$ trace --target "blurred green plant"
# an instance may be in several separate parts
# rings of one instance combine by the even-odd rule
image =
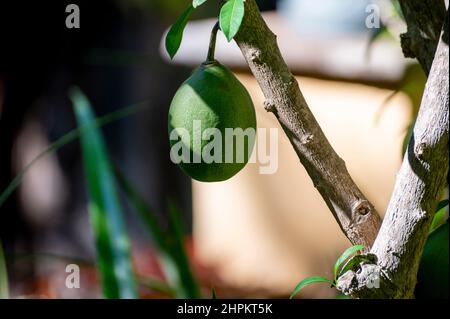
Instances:
[[[302,289],[307,286],[314,283],[329,283],[331,288],[336,286],[336,283],[339,277],[353,266],[354,264],[352,261],[357,259],[352,258],[357,252],[364,249],[364,245],[355,245],[345,250],[342,254],[337,260],[333,268],[333,279],[331,280],[327,278],[320,276],[314,276],[308,277],[302,280],[294,289],[290,296],[290,300]],[[351,267],[347,265],[351,263]],[[348,260],[347,264],[345,262]]]
[[[292,299],[300,290],[309,285],[313,283],[317,283],[322,282],[327,283],[331,285],[332,288],[334,285],[332,281],[324,277],[318,276],[312,276],[304,279],[296,286],[290,296],[290,299]]]
[[[417,279],[417,285],[415,291],[416,298],[431,299],[448,299],[449,295],[449,223],[448,220],[439,226],[430,233],[426,242],[423,252],[419,267]]]
[[[152,278],[147,278],[140,276],[136,279],[127,266],[126,274],[130,275],[127,280],[130,280],[126,296],[137,296],[133,282],[137,281],[142,285],[170,296],[181,298],[201,298],[200,288],[191,271],[184,245],[184,234],[182,230],[180,215],[176,206],[173,201],[169,201],[170,219],[170,232],[165,232],[157,220],[154,212],[116,167],[113,167],[114,176],[139,214],[160,251],[160,263],[169,283],[169,285]],[[24,175],[41,159],[55,152],[67,144],[81,137],[82,143],[86,144],[83,149],[85,164],[92,165],[87,167],[90,173],[88,180],[93,185],[97,199],[102,200],[103,194],[99,197],[98,190],[109,189],[110,193],[103,199],[111,202],[101,203],[93,207],[109,207],[114,203],[118,204],[116,190],[110,187],[115,183],[111,178],[110,165],[107,151],[99,130],[103,126],[134,114],[145,109],[147,103],[143,102],[111,112],[99,118],[95,118],[86,99],[81,92],[76,90],[71,93],[77,113],[77,117],[80,123],[79,127],[69,132],[53,143],[32,160],[22,171],[18,173],[9,185],[0,195],[0,206],[5,202],[21,183]],[[112,255],[107,252],[111,249],[102,245],[98,249],[105,249],[107,264],[104,264],[108,280],[105,296],[109,297],[118,296],[115,282],[118,278],[109,278],[114,274],[110,272],[114,269]],[[99,224],[100,230],[105,234],[108,229],[102,214],[96,209],[93,214],[102,220]],[[60,258],[64,257],[43,253],[41,254],[23,254],[18,257],[24,258],[31,257]],[[106,177],[106,183],[114,183],[110,185],[103,185],[103,181],[97,180],[99,176]],[[130,264],[128,253],[120,255],[127,258],[126,264]],[[124,226],[119,226],[120,232],[126,236]],[[98,147],[97,142],[101,142],[104,146]],[[102,168],[98,168],[94,165],[102,165]],[[117,208],[112,209],[117,215]],[[107,244],[110,240],[103,240]],[[116,222],[122,220],[121,216]],[[119,245],[124,243],[119,240]],[[96,154],[100,151],[104,154]]]
[[[2,242],[0,240],[0,299],[7,299],[9,298],[9,294],[8,277],[5,258],[3,250]]]
[[[97,249],[99,256],[99,267],[103,277],[106,296],[121,297],[136,297],[135,280],[131,267],[129,246],[115,184],[117,180],[143,221],[161,253],[161,261],[163,270],[169,282],[164,290],[174,292],[175,296],[181,298],[200,298],[200,290],[190,269],[189,261],[184,248],[184,240],[185,236],[182,226],[181,218],[178,208],[173,201],[169,201],[169,232],[165,233],[155,216],[154,212],[120,171],[117,166],[112,167],[109,158],[100,130],[92,127],[81,135],[81,142],[89,188],[92,201],[90,211],[93,218],[93,224],[97,239]],[[72,95],[79,126],[89,127],[95,120],[88,101],[81,91],[76,90]],[[163,285],[160,283],[154,287],[160,290]],[[155,285],[155,281],[147,281],[147,285],[151,282]],[[117,290],[116,286],[126,288]]]
[[[192,273],[184,246],[184,241],[185,235],[183,230],[181,217],[178,208],[172,200],[169,200],[168,206],[169,216],[169,231],[165,232],[152,209],[116,165],[114,168],[115,175],[119,184],[146,227],[150,235],[153,239],[159,251],[159,258],[164,273],[177,298],[201,298],[200,288]]]
[[[74,110],[79,127],[88,128],[82,132],[80,139],[84,163],[85,175],[87,180],[89,196],[89,213],[96,244],[97,261],[102,283],[104,296],[108,298],[137,298],[136,281],[131,261],[130,247],[122,210],[119,201],[114,176],[112,172],[109,158],[103,138],[98,129],[94,126],[95,118],[89,102],[84,94],[77,88],[73,88],[70,93],[74,106]]]

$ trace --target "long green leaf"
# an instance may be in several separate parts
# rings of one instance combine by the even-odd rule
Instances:
[[[168,252],[167,236],[164,231],[160,222],[156,217],[155,212],[150,207],[145,200],[139,193],[121,170],[117,165],[113,165],[114,173],[118,183],[126,195],[128,199],[135,209],[144,223],[153,239],[160,250]]]
[[[171,223],[173,232],[169,235],[164,231],[153,210],[125,176],[118,166],[114,166],[114,171],[118,182],[143,222],[159,250],[160,258],[162,265],[163,271],[166,276],[170,286],[175,290],[175,296],[179,298],[200,298],[200,289],[191,272],[190,268],[183,245],[178,243],[183,240],[179,238],[181,232],[179,223],[177,220],[177,213],[171,212]]]
[[[358,251],[359,251],[365,248],[364,247],[363,245],[355,245],[345,250],[343,254],[338,258],[335,264],[333,271],[333,281],[336,281],[339,270],[343,263],[350,257]]]
[[[313,283],[317,283],[321,282],[328,283],[332,285],[333,285],[333,282],[326,278],[319,276],[314,276],[306,278],[299,283],[294,289],[290,296],[290,299],[292,299],[300,290],[309,285]]]
[[[91,128],[83,132],[80,138],[84,163],[85,175],[87,180],[89,193],[89,213],[96,241],[98,267],[100,271],[105,298],[137,298],[136,282],[131,264],[130,247],[126,232],[121,206],[119,202],[114,178],[108,156],[107,150],[100,131],[94,128],[95,118],[88,100],[79,89],[75,88],[69,92],[74,105],[74,110],[79,127],[86,127]]]
[[[227,38],[228,42],[230,42],[238,32],[242,22],[244,15],[245,11],[244,0],[228,0],[221,9],[219,18],[220,28]]]
[[[0,299],[7,299],[9,298],[9,294],[8,277],[5,259],[4,255],[1,240],[0,243]]]
[[[184,284],[185,291],[184,292],[185,296],[189,298],[201,298],[200,288],[192,272],[186,252],[184,244],[185,234],[183,227],[181,215],[178,207],[173,200],[169,200],[168,204],[169,212],[169,224],[172,236],[172,248],[173,256],[179,266],[181,279]]]
[[[195,8],[199,7],[200,6],[206,2],[208,0],[193,0],[192,2],[192,6]]]
[[[173,253],[170,246],[168,235],[163,229],[153,210],[124,174],[117,165],[114,165],[114,172],[117,180],[120,186],[125,193],[132,206],[139,215],[158,249],[158,258],[162,266],[162,269],[169,284],[174,289],[176,297],[184,297],[183,293],[186,289],[180,275],[182,271],[172,255]]]
[[[168,33],[167,32],[165,43],[166,49],[171,59],[175,56],[181,44],[184,30],[194,9],[193,5],[189,5],[189,6],[182,14],[178,19],[171,27]]]
[[[376,255],[368,253],[369,254],[362,254],[356,255],[350,258],[341,268],[338,272],[335,279],[334,278],[335,283],[341,275],[345,274],[348,271],[352,269],[357,265],[362,266],[360,265],[367,264],[377,264],[377,259]]]

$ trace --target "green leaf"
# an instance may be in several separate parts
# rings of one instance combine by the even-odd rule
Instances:
[[[1,240],[0,242],[0,299],[8,299],[9,297],[8,277],[5,259],[4,255]]]
[[[173,200],[169,199],[168,203],[169,217],[169,226],[172,236],[172,241],[171,246],[172,252],[180,271],[180,276],[185,288],[184,294],[189,298],[197,299],[201,297],[200,289],[191,269],[184,245],[185,233],[180,212],[178,207]]]
[[[192,2],[192,6],[195,8],[199,7],[200,6],[206,2],[208,0],[193,0]]]
[[[230,42],[238,32],[242,22],[244,15],[245,8],[243,0],[228,0],[221,9],[219,19],[220,24],[220,28],[227,38],[228,42]]]
[[[324,282],[324,283],[328,283],[332,285],[334,285],[333,282],[326,278],[319,276],[314,276],[306,278],[299,283],[294,289],[290,296],[290,299],[292,299],[300,290],[309,285],[313,283]]]
[[[130,247],[116,188],[115,180],[112,172],[107,150],[101,132],[94,126],[95,118],[89,102],[83,93],[78,88],[74,88],[69,92],[74,105],[74,110],[79,127],[85,128],[80,137],[85,174],[87,180],[89,197],[89,212],[96,243],[97,261],[103,287],[104,297],[109,298],[136,298],[137,296],[135,276],[131,264]]]
[[[449,204],[449,200],[447,199],[438,203],[436,210],[436,212],[431,225],[430,228],[429,234],[430,234],[438,228],[445,223],[447,217],[446,214],[446,208]]]
[[[213,288],[215,287],[211,288],[211,298],[214,299],[218,299],[217,296],[217,294],[215,288]]]
[[[339,270],[342,265],[347,259],[358,251],[364,249],[364,246],[362,245],[355,245],[345,250],[343,254],[338,258],[335,264],[333,271],[333,279],[334,283],[336,281]]]
[[[169,235],[175,236],[172,234],[167,234],[163,229],[159,220],[157,220],[155,212],[147,203],[143,197],[133,186],[117,166],[114,166],[114,172],[118,182],[146,227],[149,233],[152,237],[159,251],[159,259],[162,265],[163,271],[168,281],[170,286],[174,288],[176,297],[181,298],[200,298],[200,289],[191,272],[189,267],[183,245],[174,247],[174,240]]]
[[[193,5],[189,5],[189,6],[172,26],[167,34],[165,42],[166,49],[171,59],[175,56],[181,44],[184,30],[191,15],[194,9]]]
[[[117,181],[119,185],[124,192],[131,204],[139,215],[142,221],[147,228],[149,234],[152,238],[160,251],[168,253],[169,251],[167,234],[165,234],[160,221],[155,217],[157,216],[144,199],[139,193],[121,170],[117,165],[113,165],[113,170]]]
[[[345,273],[351,269],[357,264],[358,264],[360,260],[354,257],[350,258],[348,262],[344,265],[340,271],[338,270],[334,279],[334,282],[336,282],[341,275]]]

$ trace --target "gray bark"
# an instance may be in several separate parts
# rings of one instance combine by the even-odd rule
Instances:
[[[429,74],[440,35],[446,12],[445,4],[444,0],[400,0],[399,2],[407,24],[407,32],[401,35],[401,44],[405,57],[417,58],[427,75]]]
[[[235,39],[258,82],[266,98],[265,108],[276,116],[305,168],[344,232],[353,244],[360,243],[370,247],[376,237],[368,259],[377,261],[359,266],[358,270],[350,270],[338,280],[338,289],[352,297],[371,298],[409,298],[413,296],[420,259],[438,198],[444,186],[448,172],[448,139],[449,87],[448,14],[442,32],[438,32],[442,25],[441,15],[443,2],[427,0],[406,0],[401,2],[408,24],[408,33],[401,38],[405,55],[417,58],[429,76],[411,140],[396,181],[395,188],[379,233],[380,217],[352,180],[343,161],[332,148],[307,105],[296,81],[283,60],[276,42],[276,37],[265,24],[254,0],[247,0],[245,17],[240,30]],[[374,278],[379,276],[381,289],[372,286]]]
[[[411,139],[400,170],[397,176],[395,187],[381,228],[371,251],[378,259],[377,265],[364,265],[357,272],[349,271],[339,280],[338,288],[345,293],[355,297],[410,298],[414,296],[414,289],[416,284],[418,267],[439,196],[446,184],[449,164],[449,58],[448,35],[448,15],[447,15],[425,89],[419,112]],[[379,274],[381,275],[380,289],[369,289],[366,284]]]
[[[276,37],[267,26],[262,18],[254,0],[245,1],[246,11],[240,30],[235,39],[260,86],[266,99],[265,104],[266,110],[274,113],[284,130],[303,165],[345,234],[353,244],[362,244],[369,248],[372,246],[381,223],[380,218],[374,207],[362,193],[349,174],[344,161],[334,151],[310,110],[300,90],[298,83],[288,68],[282,57],[276,41]]]

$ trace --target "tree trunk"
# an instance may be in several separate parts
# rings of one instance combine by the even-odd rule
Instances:
[[[446,10],[444,0],[400,0],[399,2],[407,24],[407,32],[401,35],[401,44],[405,57],[417,58],[428,77],[439,40],[443,22],[445,18]]]
[[[442,2],[415,0],[401,1],[408,24],[408,33],[402,37],[402,46],[407,56],[416,56],[429,76],[412,137],[397,179],[384,221],[379,233],[380,218],[374,208],[364,196],[352,180],[343,161],[332,148],[307,105],[297,83],[283,59],[276,42],[276,37],[265,24],[254,0],[247,0],[245,16],[239,32],[235,38],[266,98],[265,109],[274,113],[292,144],[300,160],[344,232],[351,242],[371,246],[376,238],[370,254],[377,259],[377,263],[360,265],[358,271],[350,270],[338,280],[338,289],[352,297],[367,298],[409,298],[413,296],[420,259],[438,198],[445,184],[448,168],[448,156],[449,84],[448,13],[442,33],[438,32]],[[426,10],[417,12],[425,3],[432,2]],[[379,279],[380,289],[373,285],[374,276]]]
[[[339,157],[331,146],[309,108],[300,90],[298,83],[289,70],[282,57],[276,42],[276,37],[269,29],[262,18],[254,0],[248,0],[244,3],[246,7],[245,16],[240,29],[235,39],[260,86],[266,98],[265,105],[266,110],[274,113],[284,130],[303,165],[345,234],[353,244],[363,244],[369,249],[373,244],[381,222],[378,214],[373,206],[362,193],[349,174],[344,161]]]
[[[435,211],[437,202],[446,183],[449,164],[449,58],[448,35],[448,15],[447,15],[425,90],[421,105],[412,136],[400,170],[397,176],[395,187],[381,228],[371,252],[378,257],[377,265],[364,265],[359,273],[351,271],[345,274],[337,286],[345,293],[358,297],[407,298],[413,297],[419,263]],[[369,289],[366,284],[373,279],[374,274],[380,274],[380,289]]]

